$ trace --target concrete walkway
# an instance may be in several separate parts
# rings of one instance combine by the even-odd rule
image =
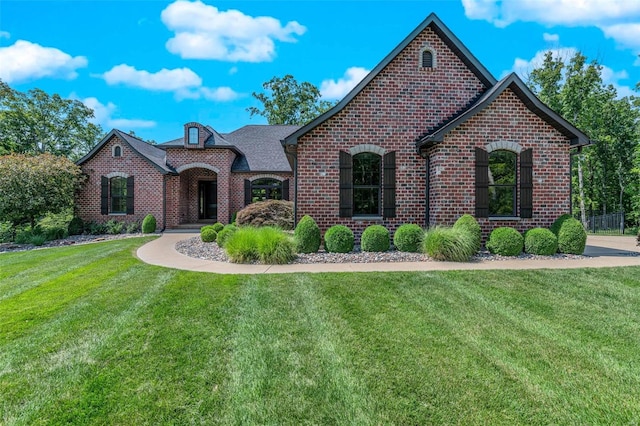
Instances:
[[[636,247],[636,239],[629,236],[589,236],[585,252],[586,258],[557,260],[551,259],[541,259],[525,260],[521,259],[499,260],[487,260],[466,263],[430,261],[424,262],[368,263],[310,264],[270,265],[249,265],[210,261],[188,257],[176,251],[175,246],[177,242],[198,235],[194,232],[165,232],[162,236],[140,247],[137,252],[138,258],[147,263],[177,269],[224,274],[298,273],[303,272],[319,273],[326,272],[423,271],[460,270],[530,269],[560,269],[597,267],[640,266],[640,247]]]

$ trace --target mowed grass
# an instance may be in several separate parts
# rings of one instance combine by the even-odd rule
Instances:
[[[81,246],[0,255],[0,424],[154,424],[452,424],[637,424],[640,420],[640,268],[594,269],[559,271],[498,271],[228,276],[180,271],[145,265],[132,255],[147,239],[131,239]]]

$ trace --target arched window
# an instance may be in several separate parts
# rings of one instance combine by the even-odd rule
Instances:
[[[113,147],[113,157],[121,157],[122,155],[122,150],[121,146],[117,145]]]
[[[251,202],[263,201],[269,199],[282,200],[283,198],[282,182],[278,180],[269,178],[260,178],[262,179],[257,179],[251,182]]]
[[[380,215],[381,180],[382,171],[381,156],[370,152],[363,152],[353,156],[353,216],[376,216]]]
[[[123,177],[114,177],[109,180],[110,194],[110,213],[120,213],[124,214],[127,213],[127,179]]]
[[[489,216],[516,216],[517,182],[517,153],[504,150],[497,150],[489,153],[488,181],[489,199]]]
[[[432,68],[434,67],[433,54],[434,53],[429,50],[424,50],[422,51],[421,60],[421,66],[424,68]]]

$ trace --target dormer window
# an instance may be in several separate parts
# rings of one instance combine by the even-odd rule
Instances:
[[[435,60],[433,51],[432,51],[428,49],[424,49],[421,53],[421,67],[423,68],[432,69],[430,68],[435,68]]]
[[[199,141],[199,129],[196,127],[189,127],[188,130],[188,144],[191,145],[198,145]]]
[[[121,157],[122,155],[122,149],[120,145],[115,145],[113,148],[113,157]]]

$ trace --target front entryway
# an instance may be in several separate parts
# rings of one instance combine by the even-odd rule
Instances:
[[[199,216],[199,220],[217,220],[217,211],[218,207],[217,200],[217,181],[200,181],[198,184],[199,192],[198,190]]]

